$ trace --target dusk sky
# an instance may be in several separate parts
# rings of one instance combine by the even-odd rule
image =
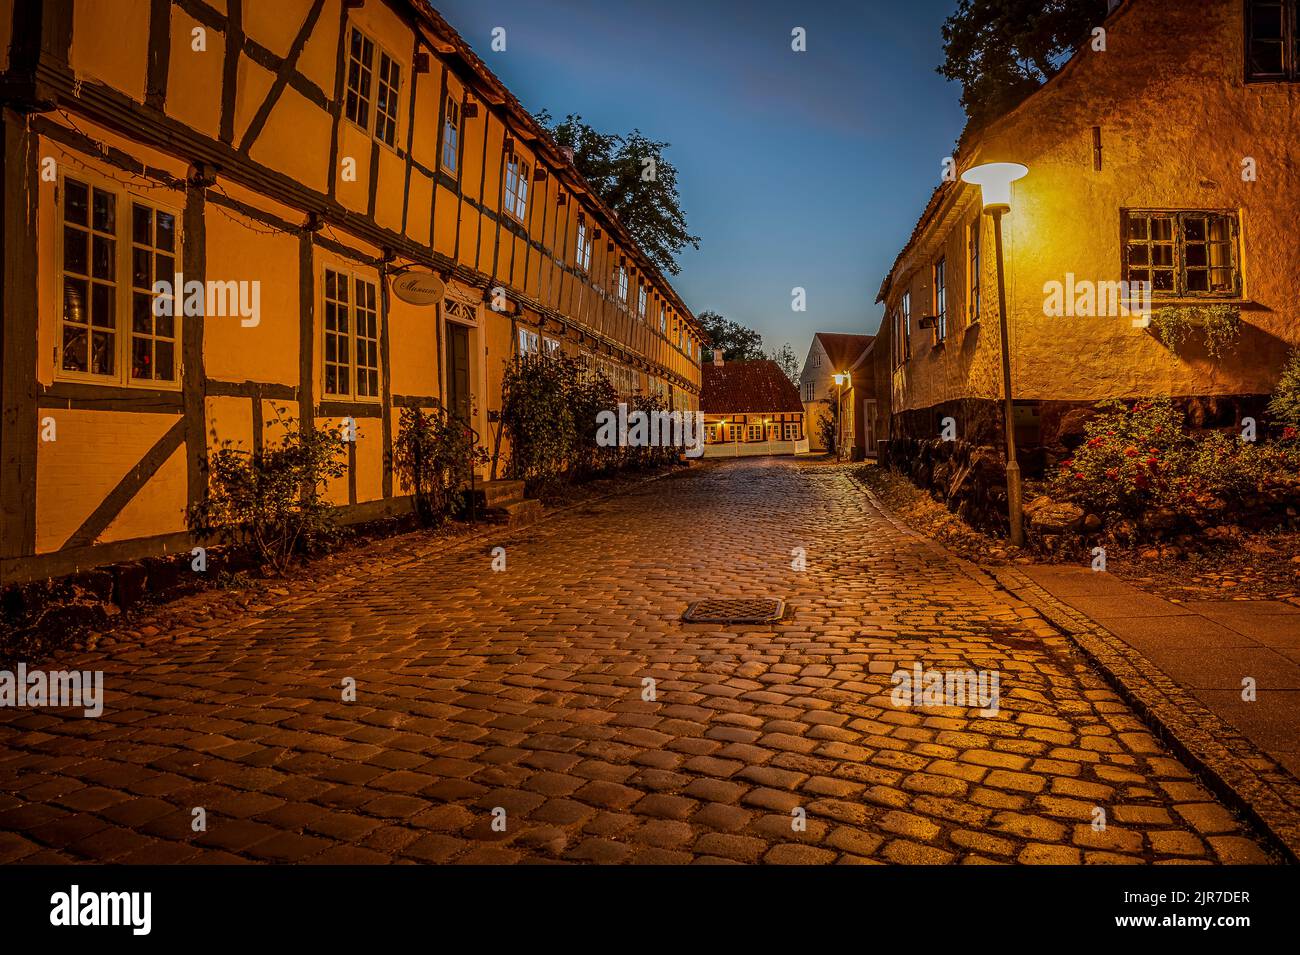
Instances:
[[[701,248],[683,253],[674,285],[693,311],[714,310],[762,332],[769,347],[789,341],[802,359],[814,331],[874,333],[882,312],[874,300],[884,275],[913,227],[963,126],[958,89],[934,72],[942,57],[940,28],[956,0],[858,0],[854,2],[715,2],[711,0],[435,0],[435,5],[531,112],[545,108],[558,118],[574,111],[602,132],[639,130],[671,145],[667,154],[678,170],[682,205]],[[794,285],[807,289],[808,311],[796,314],[789,306]],[[791,30],[798,25],[807,29],[807,53],[791,52]],[[491,30],[506,28],[507,51],[491,51]]]

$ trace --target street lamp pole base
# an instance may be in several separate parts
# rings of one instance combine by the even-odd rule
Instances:
[[[1010,542],[1013,546],[1020,547],[1024,545],[1021,475],[1018,463],[1014,459],[1009,461],[1006,469],[1010,533]]]

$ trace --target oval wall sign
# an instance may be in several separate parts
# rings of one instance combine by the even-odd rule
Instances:
[[[392,288],[395,295],[403,301],[414,305],[425,306],[437,303],[441,300],[445,291],[445,284],[441,278],[432,272],[424,271],[408,271],[393,277]]]

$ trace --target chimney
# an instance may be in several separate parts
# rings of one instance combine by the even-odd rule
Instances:
[[[717,367],[721,367],[724,365],[723,350],[716,347],[713,351],[713,364]]]

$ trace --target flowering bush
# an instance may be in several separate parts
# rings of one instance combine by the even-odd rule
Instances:
[[[1166,397],[1135,401],[1131,406],[1114,400],[1098,404],[1099,415],[1085,425],[1085,438],[1072,459],[1063,462],[1051,478],[1052,497],[1073,502],[1102,517],[1137,517],[1155,508],[1183,513],[1221,509],[1278,478],[1296,475],[1300,454],[1294,447],[1245,442],[1235,435],[1214,431],[1195,437],[1185,429],[1183,416]]]
[[[1284,438],[1289,440],[1296,438],[1296,426],[1300,424],[1300,349],[1295,349],[1290,354],[1268,406],[1268,410],[1277,420],[1287,423],[1289,434],[1284,432]]]

